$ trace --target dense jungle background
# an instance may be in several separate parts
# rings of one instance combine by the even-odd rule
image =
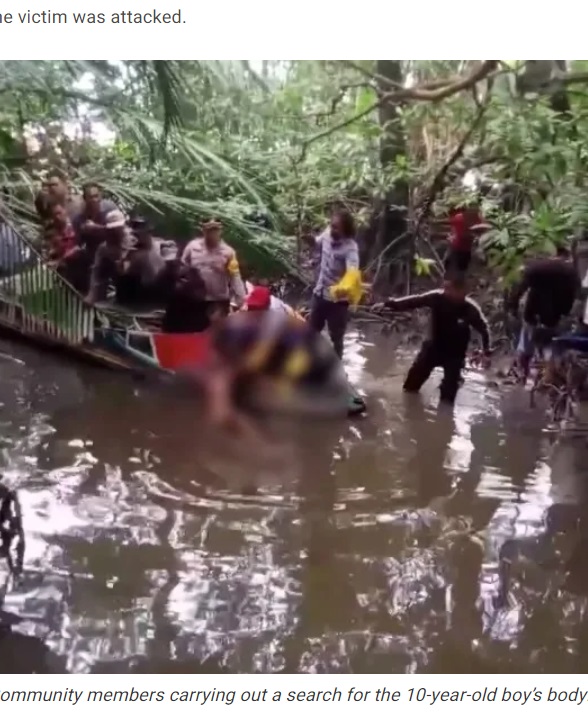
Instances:
[[[0,572],[0,672],[324,672],[544,673],[588,671],[588,503],[585,429],[560,438],[546,427],[545,409],[530,409],[527,393],[510,389],[477,368],[468,369],[455,411],[438,410],[436,384],[425,389],[422,399],[405,401],[401,385],[413,354],[360,313],[348,333],[344,366],[351,382],[370,397],[367,418],[341,423],[271,424],[284,461],[276,466],[261,450],[246,449],[208,425],[189,394],[92,369],[7,341],[0,342],[1,483],[18,491],[26,534],[24,575],[13,588]],[[587,224],[588,70],[587,61],[266,61],[259,62],[145,61],[0,61],[0,215],[33,237],[40,232],[33,202],[47,170],[59,166],[77,191],[85,181],[96,181],[127,210],[137,209],[153,218],[159,235],[188,240],[207,216],[219,216],[246,272],[308,283],[304,234],[323,227],[330,205],[342,201],[358,215],[364,275],[383,292],[405,292],[438,277],[447,240],[446,219],[452,207],[476,197],[491,228],[483,237],[477,266],[494,303],[526,259],[582,234]],[[409,315],[407,332],[420,342],[423,328]]]
[[[0,177],[4,190],[3,214],[22,223],[34,222],[33,199],[44,171],[57,165],[66,171],[75,186],[96,179],[127,208],[139,206],[154,218],[160,231],[177,238],[192,236],[203,216],[221,216],[246,265],[257,271],[305,278],[301,236],[324,223],[326,210],[336,201],[354,209],[360,219],[363,266],[369,279],[382,286],[409,285],[411,275],[439,271],[445,232],[442,221],[451,207],[476,194],[482,197],[484,214],[493,227],[481,245],[487,260],[508,281],[526,254],[545,251],[583,229],[588,211],[584,198],[588,149],[588,68],[585,61],[464,60],[266,61],[5,61],[1,62]]]

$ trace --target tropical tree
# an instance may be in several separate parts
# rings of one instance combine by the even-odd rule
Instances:
[[[508,278],[526,253],[548,250],[585,224],[583,163],[588,147],[585,85],[588,80],[583,64],[560,61],[425,61],[369,60],[361,61],[278,61],[246,62],[51,61],[1,62],[0,171],[6,198],[2,209],[26,223],[33,221],[32,200],[43,172],[56,165],[65,169],[77,186],[85,180],[97,180],[126,207],[141,206],[169,233],[187,238],[203,216],[220,215],[249,260],[299,273],[301,249],[294,237],[322,223],[326,209],[336,201],[350,206],[360,218],[363,260],[367,271],[384,279],[410,275],[439,264],[446,211],[474,190],[483,196],[485,214],[494,226],[485,243],[490,261]]]

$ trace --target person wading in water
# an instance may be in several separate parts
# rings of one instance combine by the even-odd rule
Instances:
[[[555,256],[534,261],[527,265],[520,280],[508,297],[507,304],[510,313],[516,317],[522,297],[527,294],[523,315],[523,325],[520,331],[517,349],[517,365],[520,370],[520,382],[526,382],[533,357],[538,347],[545,346],[555,335],[562,319],[570,315],[581,292],[581,281],[571,259],[570,250],[565,246],[558,246]]]
[[[355,223],[352,216],[347,210],[339,209],[332,214],[329,228],[316,238],[312,238],[320,251],[319,273],[313,292],[309,323],[314,330],[321,333],[326,324],[336,354],[341,358],[344,350],[344,339],[348,321],[350,304],[357,304],[361,298],[362,288],[359,261],[358,245],[355,238]]]
[[[375,309],[406,310],[429,308],[431,312],[429,335],[424,342],[407,375],[403,387],[405,392],[418,393],[436,367],[443,367],[444,376],[440,386],[441,401],[453,405],[462,380],[461,376],[471,335],[471,327],[481,335],[482,346],[487,365],[490,355],[490,337],[488,323],[480,307],[467,295],[465,279],[462,274],[446,277],[442,289],[432,291],[400,299],[393,299],[375,306]]]

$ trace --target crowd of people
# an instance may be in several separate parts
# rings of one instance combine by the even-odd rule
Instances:
[[[211,413],[228,422],[236,416],[227,412],[234,404],[227,399],[235,383],[253,375],[270,377],[284,386],[327,384],[336,373],[341,383],[338,357],[343,355],[343,342],[350,306],[361,298],[361,279],[353,216],[346,210],[335,210],[328,228],[314,240],[319,248],[318,274],[309,321],[305,321],[263,284],[254,285],[243,280],[235,250],[223,239],[221,222],[213,218],[201,225],[201,233],[180,250],[174,242],[156,237],[147,221],[137,215],[127,218],[116,204],[103,196],[100,186],[94,183],[84,185],[79,196],[74,195],[65,176],[58,171],[49,173],[35,202],[43,227],[43,250],[48,261],[89,304],[101,304],[112,294],[119,305],[131,307],[164,307],[162,330],[167,333],[195,333],[211,329],[213,353],[204,385],[210,400]],[[335,350],[325,350],[325,340],[319,335],[326,324]]]
[[[179,251],[176,243],[154,237],[149,223],[137,216],[128,220],[113,202],[104,198],[98,184],[85,184],[79,199],[71,195],[65,178],[56,171],[49,175],[36,204],[44,224],[47,255],[64,277],[93,304],[105,299],[112,286],[120,303],[159,302],[165,305],[163,331],[173,333],[199,332],[213,327],[213,354],[205,384],[211,412],[219,422],[237,419],[234,402],[229,398],[236,383],[246,376],[265,376],[289,385],[341,384],[340,360],[351,306],[358,304],[363,294],[355,222],[350,212],[342,208],[333,211],[328,228],[311,239],[317,254],[317,271],[308,321],[304,321],[288,306],[273,295],[266,286],[243,282],[235,250],[223,240],[221,223],[213,218],[204,223],[200,234]],[[472,329],[481,336],[484,364],[489,364],[492,351],[487,318],[467,293],[467,273],[477,237],[488,229],[477,206],[471,205],[452,212],[443,286],[439,289],[376,305],[377,310],[410,310],[427,307],[431,314],[429,332],[404,381],[404,391],[418,392],[435,367],[442,367],[441,400],[453,404],[460,386]],[[568,249],[562,246],[555,255],[531,263],[506,304],[512,315],[516,313],[523,294],[527,295],[517,350],[517,363],[525,379],[539,339],[545,339],[545,330],[554,335],[562,320],[571,314],[580,295],[580,281]],[[321,333],[326,326],[334,350],[325,352]],[[232,308],[239,313],[225,321]]]
[[[436,366],[443,367],[444,375],[440,387],[441,402],[453,403],[461,382],[472,328],[481,335],[481,365],[490,366],[492,351],[488,322],[481,309],[467,294],[467,275],[476,239],[488,229],[476,206],[467,206],[450,216],[449,246],[445,261],[446,277],[442,288],[402,299],[392,299],[375,307],[380,309],[405,310],[427,307],[432,312],[429,332],[404,381],[404,391],[417,393]],[[557,246],[555,253],[534,259],[524,265],[521,277],[507,294],[504,307],[508,326],[517,330],[515,357],[511,371],[521,385],[527,383],[533,359],[538,356],[545,357],[547,347],[550,351],[546,364],[545,382],[555,384],[560,371],[560,360],[567,350],[588,353],[588,305],[585,300],[588,276],[581,276],[573,258],[573,242]],[[524,297],[524,307],[520,315],[520,303]]]
[[[189,242],[181,252],[176,242],[156,237],[148,221],[136,215],[127,218],[114,202],[103,197],[100,186],[94,183],[85,184],[79,196],[73,195],[66,179],[59,171],[49,174],[35,203],[43,226],[43,248],[46,258],[65,280],[91,304],[102,303],[112,296],[118,304],[132,308],[165,307],[164,330],[174,332],[196,332],[205,329],[216,316],[228,314],[231,302],[240,308],[246,299],[246,287],[241,277],[235,251],[223,240],[221,223],[212,218],[201,226],[201,234]]]

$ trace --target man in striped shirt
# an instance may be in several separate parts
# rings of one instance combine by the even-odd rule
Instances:
[[[428,379],[435,367],[443,367],[444,376],[440,386],[441,401],[450,404],[454,403],[461,381],[461,376],[471,335],[471,327],[480,334],[484,354],[487,361],[490,356],[490,336],[488,323],[481,309],[471,298],[467,297],[465,280],[463,275],[458,274],[454,277],[446,278],[442,289],[400,299],[391,299],[378,307],[394,310],[410,310],[428,307],[431,311],[429,333],[411,367],[404,382],[403,391],[417,393]]]

